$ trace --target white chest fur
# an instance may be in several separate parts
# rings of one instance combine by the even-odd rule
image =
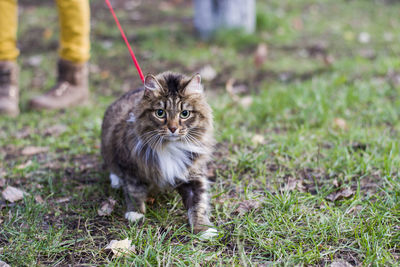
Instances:
[[[159,167],[161,173],[162,179],[167,185],[174,186],[178,180],[185,182],[187,179],[188,172],[188,168],[192,163],[190,157],[191,157],[190,153],[196,153],[200,154],[205,153],[205,150],[201,147],[186,143],[180,142],[169,142],[159,149],[157,151]]]

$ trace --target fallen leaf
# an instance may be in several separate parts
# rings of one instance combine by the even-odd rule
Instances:
[[[303,22],[301,18],[299,17],[295,17],[292,21],[292,25],[295,30],[300,31],[303,29]]]
[[[245,84],[241,84],[239,85],[233,86],[232,91],[232,93],[237,94],[235,95],[239,94],[243,94],[248,92],[249,90],[248,86],[244,85]]]
[[[346,214],[353,213],[357,214],[363,209],[361,205],[356,205],[354,206],[347,211],[346,210]]]
[[[253,97],[251,96],[247,96],[240,98],[239,102],[242,107],[247,108],[253,103]]]
[[[258,45],[256,50],[254,54],[254,63],[257,68],[261,67],[266,60],[268,55],[268,46],[264,43],[262,43]]]
[[[10,267],[10,265],[9,265],[3,261],[0,260],[0,267]]]
[[[53,30],[49,28],[46,28],[43,32],[43,38],[44,40],[48,40],[52,37],[53,33]]]
[[[30,160],[27,161],[27,162],[20,164],[17,166],[16,165],[16,169],[20,170],[23,169],[24,169],[29,166],[32,165],[32,161]]]
[[[328,55],[323,56],[323,61],[325,65],[329,66],[333,64],[335,60],[335,59],[332,55],[326,54]]]
[[[290,177],[287,182],[282,189],[282,191],[290,191],[297,190],[301,192],[305,192],[306,191],[305,187],[303,183],[303,180],[295,179],[297,178]]]
[[[44,202],[43,198],[39,195],[36,195],[34,198],[37,203],[41,204],[45,203]]]
[[[370,34],[367,32],[361,32],[358,37],[358,41],[361,43],[369,43],[371,38]]]
[[[19,130],[14,134],[17,139],[24,139],[30,136],[33,132],[33,130],[29,127],[26,126]]]
[[[26,194],[26,193],[19,189],[11,186],[7,186],[3,191],[2,194],[3,198],[8,201],[12,203],[20,200],[23,199],[24,194]]]
[[[110,72],[108,70],[104,70],[100,72],[100,76],[102,79],[106,79],[110,76]]]
[[[331,267],[351,267],[354,265],[352,265],[346,261],[344,260],[337,260],[333,262],[332,262],[330,266]]]
[[[58,125],[54,125],[46,129],[44,133],[47,136],[56,136],[56,137],[68,130],[68,127],[66,125],[60,124],[56,124]]]
[[[265,142],[265,139],[263,135],[256,134],[252,137],[251,141],[255,147],[256,146],[262,144]]]
[[[245,200],[241,202],[240,202],[238,207],[237,207],[235,211],[240,215],[246,214],[252,210],[258,209],[261,205],[261,202],[258,200]]]
[[[347,124],[345,120],[341,118],[335,118],[333,123],[335,128],[338,128],[342,130],[347,130],[348,128]]]
[[[346,189],[341,189],[340,191],[331,193],[331,194],[326,197],[328,200],[333,201],[339,200],[344,198],[348,198],[355,194],[353,190],[349,188],[344,188]]]
[[[336,188],[340,187],[341,184],[339,182],[336,178],[333,180],[333,184]]]
[[[100,209],[98,209],[98,215],[101,216],[107,216],[111,214],[113,210],[116,203],[116,200],[115,200],[110,197],[106,200],[102,202]]]
[[[361,49],[359,52],[359,55],[364,58],[368,59],[372,59],[371,60],[376,58],[376,51],[374,49],[370,49],[366,48],[365,49]]]
[[[210,65],[207,65],[200,69],[199,73],[202,79],[206,81],[210,81],[214,79],[217,75],[217,73],[214,68]]]
[[[71,198],[69,197],[62,197],[64,198],[59,198],[54,201],[57,203],[62,203],[69,202]]]
[[[4,178],[0,178],[0,187],[4,187],[6,183],[6,180]]]
[[[41,55],[34,55],[30,57],[27,60],[27,65],[29,65],[35,67],[39,66],[41,63],[43,59],[43,56]]]
[[[153,205],[155,201],[155,198],[149,197],[147,197],[146,202],[147,203],[151,205]]]
[[[30,156],[46,152],[48,151],[48,147],[41,147],[30,146],[26,147],[21,151],[22,155],[29,156]]]
[[[119,240],[113,240],[109,243],[105,249],[109,249],[113,252],[114,256],[114,257],[118,257],[122,255],[126,255],[127,253],[131,252],[135,253],[135,246],[131,246],[131,242],[133,242],[127,238],[126,239],[118,241]]]

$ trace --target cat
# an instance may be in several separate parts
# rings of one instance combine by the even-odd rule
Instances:
[[[106,166],[110,173],[111,186],[115,188],[123,187],[127,210],[124,217],[132,222],[144,219],[145,207],[145,201],[148,196],[172,189],[176,189],[181,196],[188,215],[189,223],[195,233],[202,233],[203,238],[210,238],[218,234],[209,219],[210,201],[208,192],[209,184],[206,174],[206,165],[209,160],[215,142],[213,136],[213,121],[212,110],[206,101],[200,75],[197,74],[190,78],[182,74],[166,72],[154,76],[150,74],[145,77],[144,88],[129,91],[109,106],[105,113],[102,126],[101,143],[101,152]]]

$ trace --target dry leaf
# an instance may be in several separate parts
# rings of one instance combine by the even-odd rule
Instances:
[[[32,161],[30,160],[28,160],[28,161],[17,166],[16,165],[16,169],[20,170],[23,169],[24,169],[29,166],[32,165]]]
[[[239,102],[240,98],[234,93],[233,86],[235,82],[235,80],[236,79],[232,78],[228,80],[225,86],[225,88],[228,93],[232,99],[233,101],[238,102]]]
[[[266,44],[264,43],[258,45],[256,50],[254,54],[254,63],[257,68],[261,67],[266,60],[268,55],[268,48]]]
[[[239,99],[241,100],[239,102],[242,107],[247,108],[253,103],[253,97],[251,96],[246,96]]]
[[[361,205],[356,205],[354,206],[347,211],[346,210],[346,214],[353,213],[357,214],[363,209]]]
[[[340,118],[335,118],[334,121],[334,127],[337,128],[341,129],[342,130],[347,130],[348,127],[346,121],[344,119]]]
[[[153,205],[155,201],[155,198],[149,197],[147,197],[146,202],[147,203],[151,205]]]
[[[69,197],[62,197],[64,198],[59,198],[54,201],[57,203],[62,203],[69,202],[71,198]]]
[[[353,190],[349,188],[344,188],[346,189],[341,189],[340,191],[332,193],[326,197],[328,200],[333,201],[339,200],[344,198],[348,198],[355,194]]]
[[[256,146],[262,144],[266,141],[265,140],[264,136],[257,134],[256,134],[252,137],[251,141],[255,147]]]
[[[0,187],[4,187],[6,183],[6,180],[4,178],[0,178]]]
[[[46,129],[44,133],[47,136],[56,136],[56,137],[68,130],[68,127],[66,125],[60,124],[56,124],[58,125],[54,125]]]
[[[98,215],[101,216],[107,216],[111,214],[114,209],[115,203],[116,205],[116,200],[115,200],[110,197],[106,200],[102,202],[100,209],[98,209]]]
[[[346,261],[344,260],[337,260],[333,262],[332,262],[330,266],[331,267],[352,267],[352,265]]]
[[[300,31],[303,29],[303,21],[300,17],[296,17],[292,19],[292,25],[295,30]]]
[[[258,209],[261,205],[261,202],[258,200],[245,200],[241,202],[240,202],[238,207],[237,207],[235,211],[240,215],[242,215],[251,211],[252,210]]]
[[[108,70],[104,70],[100,72],[100,75],[102,79],[106,79],[110,76],[110,72]]]
[[[210,65],[205,65],[199,72],[199,73],[202,79],[206,81],[210,81],[214,79],[217,75],[217,73],[214,68]]]
[[[361,43],[369,43],[371,38],[370,34],[367,32],[361,32],[358,37],[358,41]]]
[[[46,28],[43,32],[43,39],[48,40],[52,37],[53,33],[53,30],[49,28]]]
[[[31,66],[36,67],[40,65],[43,59],[43,56],[41,55],[34,55],[30,57],[27,60],[27,64]]]
[[[34,198],[37,203],[41,204],[45,203],[44,202],[43,198],[39,195],[36,195]]]
[[[3,261],[0,260],[0,267],[10,267],[10,265],[9,265]]]
[[[340,187],[340,184],[336,178],[333,180],[333,184],[336,188]]]
[[[282,191],[290,191],[297,190],[301,192],[305,192],[306,191],[302,180],[299,180],[292,177],[290,177],[287,182],[282,189]]]
[[[3,191],[2,194],[3,198],[8,201],[12,203],[20,200],[23,199],[25,192],[17,188],[11,186],[7,186]]]
[[[133,242],[127,238],[125,239],[120,241],[116,240],[112,240],[107,246],[105,249],[111,249],[114,255],[114,257],[118,257],[120,256],[128,253],[131,252],[135,253],[135,246],[131,246],[131,242]]]
[[[48,151],[48,147],[43,147],[27,146],[29,147],[25,147],[22,151],[22,155],[29,156],[46,152]]]

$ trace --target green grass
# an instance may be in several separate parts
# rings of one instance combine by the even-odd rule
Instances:
[[[188,21],[191,13],[190,6],[183,2],[169,11],[157,10],[158,1],[144,1],[138,9],[142,20],[132,20],[126,10],[117,11],[145,72],[157,73],[169,69],[190,74],[209,64],[219,73],[216,79],[206,84],[215,117],[217,146],[213,166],[216,170],[216,181],[212,187],[212,218],[221,233],[214,241],[203,242],[190,232],[180,197],[174,193],[158,197],[148,209],[143,225],[131,225],[123,218],[124,204],[121,192],[111,188],[99,154],[101,120],[106,107],[123,92],[140,84],[126,49],[110,16],[102,3],[92,2],[92,18],[91,101],[88,106],[53,112],[32,112],[27,109],[27,100],[50,86],[54,80],[54,69],[57,56],[54,46],[57,41],[56,15],[34,20],[53,9],[50,1],[38,6],[22,1],[21,18],[30,17],[29,21],[20,18],[21,68],[21,115],[16,119],[0,117],[0,171],[7,184],[20,188],[29,193],[24,200],[11,205],[0,200],[0,259],[14,266],[55,265],[108,265],[112,266],[175,265],[241,265],[318,265],[325,266],[339,260],[362,266],[397,266],[400,259],[400,156],[399,152],[400,112],[400,22],[398,18],[399,3],[392,1],[337,1],[319,0],[283,1],[258,1],[257,16],[258,30],[254,35],[244,36],[234,32],[219,33],[212,41],[204,42],[197,39]],[[253,100],[251,106],[241,106],[226,93],[224,87],[230,77],[246,87]],[[136,252],[126,257],[114,258],[104,248],[112,239],[126,239],[133,240]],[[260,42],[268,45],[268,59],[257,69],[253,63],[253,53]],[[118,201],[111,216],[101,217],[96,214],[101,202],[111,196]],[[32,146],[49,147],[48,153],[27,157],[20,154],[23,147]],[[62,124],[66,130],[59,135],[48,134],[48,127]],[[372,37],[368,43],[360,43],[358,37],[361,32],[366,32]],[[39,66],[31,66],[30,57],[43,56]],[[335,195],[349,188],[353,194],[335,199]],[[258,204],[258,208],[239,211],[248,202]],[[47,40],[42,40],[43,32],[51,30],[55,33]],[[256,134],[265,137],[261,144],[253,142]],[[339,127],[337,118],[344,119],[346,126]],[[45,200],[42,204],[34,199],[39,195]],[[328,56],[334,59],[329,64],[323,60]],[[311,53],[316,49],[323,51],[316,54]]]

